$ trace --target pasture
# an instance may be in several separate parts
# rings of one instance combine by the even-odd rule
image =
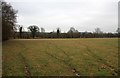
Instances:
[[[117,75],[118,65],[118,39],[116,38],[79,38],[77,39],[20,39],[10,40],[3,42],[3,53],[2,51],[3,57],[2,56],[3,64],[3,68],[2,66],[3,73],[2,71],[3,76],[77,76],[102,76],[113,76]]]

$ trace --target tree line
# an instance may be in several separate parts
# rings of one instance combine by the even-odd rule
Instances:
[[[16,31],[14,35],[11,37],[18,38],[29,38],[27,39],[32,38],[109,38],[118,37],[119,35],[117,32],[120,31],[119,27],[116,32],[116,33],[106,33],[102,32],[100,28],[95,28],[95,31],[94,32],[90,32],[84,31],[86,32],[80,32],[73,27],[71,27],[68,31],[68,32],[61,33],[61,29],[59,27],[55,29],[57,30],[55,31],[49,32],[45,32],[45,30],[42,26],[41,31],[40,33],[40,28],[38,26],[34,25],[30,26],[26,29],[28,29],[28,31],[23,31],[24,28],[23,27],[19,25],[18,27],[18,31]]]
[[[2,8],[2,40],[5,41],[3,40],[8,40],[10,38],[101,38],[110,37],[108,38],[115,37],[119,37],[120,28],[117,29],[117,33],[104,33],[99,29],[101,28],[97,28],[96,27],[95,32],[80,32],[73,27],[71,27],[67,33],[61,33],[61,29],[59,28],[56,29],[56,33],[55,31],[51,32],[45,32],[45,29],[43,28],[41,28],[41,32],[40,33],[40,28],[38,26],[34,25],[30,26],[26,29],[28,29],[28,32],[23,31],[24,28],[23,27],[19,25],[17,26],[16,24],[17,10],[13,9],[13,7],[11,5],[4,1],[1,2]],[[20,31],[17,31],[18,30]]]

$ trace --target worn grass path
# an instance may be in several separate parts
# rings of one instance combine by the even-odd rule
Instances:
[[[11,40],[4,42],[3,43],[3,76],[29,76],[27,77],[34,76],[74,76],[78,75],[83,76],[110,76],[117,75],[118,71],[118,39],[116,38],[88,38],[84,39],[31,39],[21,39]]]

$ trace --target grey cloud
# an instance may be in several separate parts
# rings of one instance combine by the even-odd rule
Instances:
[[[60,27],[62,31],[66,31],[70,28],[69,27],[73,26],[79,30],[80,31],[94,31],[94,28],[99,27],[104,31],[109,32],[115,32],[115,29],[116,31],[118,24],[117,26],[118,8],[118,0],[10,0],[7,2],[10,2],[16,10],[17,8],[18,10],[18,23],[23,25],[26,27],[30,25],[35,24],[41,27],[43,27],[48,31],[52,31],[53,29],[55,30],[58,26]]]

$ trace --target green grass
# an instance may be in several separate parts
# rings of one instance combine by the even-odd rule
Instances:
[[[82,39],[44,39],[38,40],[40,39],[32,40],[24,40],[26,39],[20,40],[11,40],[4,42],[3,43],[3,73],[2,71],[3,76],[48,76],[75,76],[77,73],[81,75],[82,76],[108,76],[117,75],[118,65],[118,39],[116,38],[84,38],[86,39],[80,38]]]

